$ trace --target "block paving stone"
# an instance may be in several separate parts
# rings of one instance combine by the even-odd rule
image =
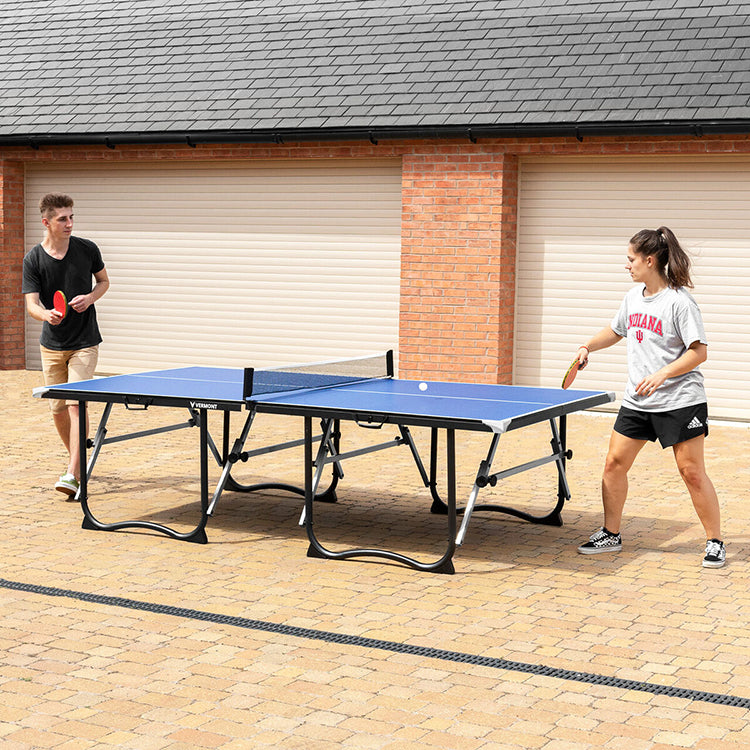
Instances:
[[[47,589],[60,589],[601,675],[750,698],[750,506],[749,426],[745,424],[714,424],[706,445],[709,471],[719,492],[729,555],[723,570],[701,568],[702,534],[670,453],[648,445],[633,472],[621,554],[590,559],[574,550],[600,523],[599,476],[613,415],[574,415],[569,421],[571,498],[561,528],[532,525],[500,514],[475,512],[465,543],[456,553],[454,576],[423,574],[392,563],[308,559],[305,532],[298,526],[301,498],[280,492],[224,493],[208,526],[208,545],[187,544],[139,530],[105,533],[81,529],[81,509],[51,489],[65,462],[45,401],[31,397],[39,372],[0,372],[2,495],[2,580],[37,587],[29,592],[0,585],[0,740],[3,750],[114,748],[145,750],[296,748],[515,750],[710,748],[750,747],[750,710],[730,706],[323,640],[54,595]],[[334,548],[386,545],[428,559],[441,555],[445,519],[429,513],[430,502],[406,450],[347,461],[337,503],[316,511],[316,526],[323,542]],[[197,513],[197,430],[184,430],[104,447],[90,485],[92,510],[103,520],[150,519],[188,529]],[[547,467],[511,478],[485,495],[491,501],[542,510],[552,506],[555,472]],[[301,453],[293,451],[237,468],[239,482],[301,481]],[[465,498],[487,444],[485,435],[458,436],[459,498]],[[121,411],[114,409],[110,434],[157,426],[184,419],[175,410]],[[516,463],[546,449],[546,430],[532,429],[502,436],[503,458]],[[297,419],[258,419],[254,443],[300,435]],[[344,432],[354,447],[372,440],[367,430]],[[415,438],[426,455],[427,435],[417,428]]]

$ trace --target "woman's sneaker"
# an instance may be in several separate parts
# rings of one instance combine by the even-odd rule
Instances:
[[[702,563],[703,567],[712,568],[722,567],[725,563],[726,555],[726,551],[723,541],[716,539],[710,539],[712,540],[707,540],[704,559]]]
[[[74,499],[79,487],[79,483],[73,474],[67,473],[62,475],[55,485],[55,489],[63,493],[68,496],[66,499],[70,500]]]
[[[622,540],[620,534],[612,534],[603,527],[601,529],[592,534],[589,541],[577,548],[579,553],[584,554],[596,554],[606,552],[616,552],[622,550]]]

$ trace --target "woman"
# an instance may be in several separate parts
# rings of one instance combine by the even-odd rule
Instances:
[[[577,550],[583,555],[622,550],[620,526],[628,488],[628,473],[636,457],[647,441],[659,440],[663,448],[672,447],[677,465],[705,531],[707,540],[703,561],[703,567],[722,567],[727,552],[721,538],[719,504],[715,489],[705,470],[704,439],[708,435],[707,406],[702,373],[696,368],[707,359],[706,338],[700,310],[687,289],[692,288],[689,258],[669,228],[661,227],[656,230],[641,230],[629,242],[626,268],[637,285],[627,293],[610,327],[603,328],[578,350],[577,358],[584,367],[590,353],[606,348],[627,336],[628,380],[621,408],[612,432],[602,480],[604,526]]]

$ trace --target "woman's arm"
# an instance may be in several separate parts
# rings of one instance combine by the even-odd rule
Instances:
[[[611,327],[605,327],[598,332],[583,345],[579,347],[577,354],[577,360],[581,363],[580,367],[585,367],[588,361],[589,352],[597,351],[611,346],[620,341],[622,337],[613,331]]]
[[[636,391],[639,395],[650,395],[668,379],[682,375],[694,369],[707,360],[707,345],[696,341],[676,360],[644,378],[637,386]]]

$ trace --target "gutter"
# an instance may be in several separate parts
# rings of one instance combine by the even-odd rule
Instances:
[[[750,119],[732,120],[709,120],[597,123],[567,123],[544,125],[493,125],[388,127],[384,126],[341,128],[285,128],[252,130],[154,131],[71,133],[20,135],[0,135],[0,147],[28,147],[34,149],[53,146],[100,145],[113,149],[119,145],[170,144],[184,144],[191,147],[203,144],[242,143],[274,143],[279,144],[304,141],[368,141],[374,144],[387,140],[468,139],[474,142],[483,139],[542,137],[574,137],[581,141],[588,137],[645,136],[684,136],[700,138],[706,135],[750,135]]]

